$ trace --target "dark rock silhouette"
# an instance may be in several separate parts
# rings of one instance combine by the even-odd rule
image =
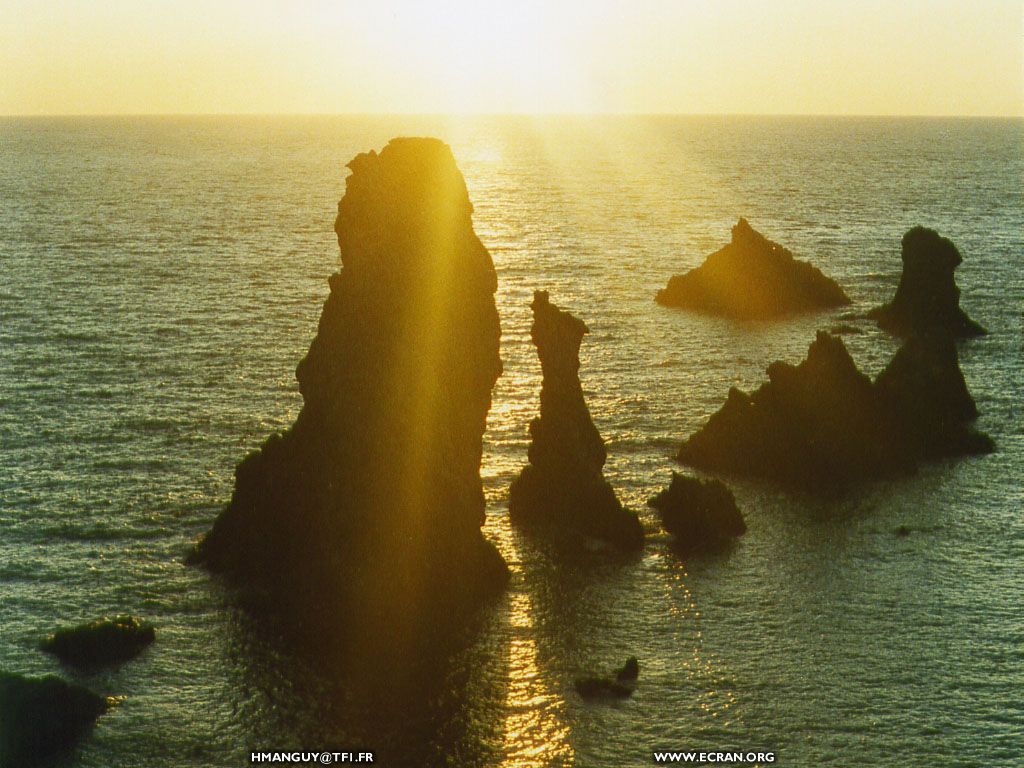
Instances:
[[[875,385],[883,409],[890,417],[900,433],[924,459],[932,459],[952,456],[989,453],[995,448],[989,437],[974,430],[970,425],[979,414],[974,400],[969,392],[959,364],[957,350],[953,340],[945,336],[915,336],[906,340],[885,369],[877,377]]]
[[[903,268],[896,294],[890,303],[872,310],[869,314],[884,329],[900,336],[908,336],[916,334],[946,335],[956,338],[984,335],[987,330],[969,318],[959,305],[960,292],[953,274],[963,259],[954,244],[933,230],[919,226],[911,229],[902,238],[901,253]]]
[[[587,699],[627,698],[631,696],[636,687],[639,673],[639,665],[636,657],[630,657],[622,668],[616,671],[614,678],[594,676],[579,678],[574,681],[574,688],[581,697]]]
[[[704,469],[763,477],[811,488],[824,489],[859,480],[912,473],[920,461],[933,457],[985,453],[994,449],[990,440],[969,427],[976,413],[960,372],[955,348],[947,339],[918,339],[901,349],[874,383],[860,372],[840,339],[820,330],[804,361],[797,366],[775,361],[768,368],[769,381],[751,395],[732,388],[724,406],[699,430],[682,444],[677,457],[680,462]]]
[[[829,330],[830,333],[837,336],[861,334],[864,332],[862,328],[846,323],[842,323],[832,326]]]
[[[124,615],[111,618],[105,618],[75,627],[58,630],[41,644],[42,650],[55,655],[63,662],[70,665],[84,667],[118,663],[135,657],[156,638],[154,627],[136,617]]]
[[[635,683],[638,679],[639,673],[639,664],[636,656],[627,659],[623,667],[616,672],[616,681],[623,684]]]
[[[354,660],[362,651],[396,659],[409,656],[408,647],[427,648],[505,584],[509,571],[495,547],[483,538],[484,498],[479,474],[483,434],[493,386],[502,369],[499,353],[500,324],[494,300],[497,282],[490,255],[473,231],[469,193],[447,145],[435,139],[403,138],[353,159],[335,224],[343,269],[332,277],[316,336],[296,371],[304,404],[295,424],[284,435],[274,435],[238,465],[233,497],[193,557],[246,590],[248,604],[275,611],[283,606],[308,622],[311,635],[348,637]]]
[[[627,549],[642,547],[643,531],[636,515],[624,509],[601,472],[607,457],[605,444],[594,424],[585,401],[579,377],[579,348],[588,328],[581,320],[551,304],[547,292],[536,291],[531,306],[534,318],[531,335],[538,352],[543,373],[540,416],[532,421],[529,428],[532,440],[529,450],[529,463],[510,487],[510,518],[516,524],[545,531],[557,538],[580,539],[587,536]]]
[[[34,765],[68,749],[91,729],[96,720],[109,709],[108,700],[82,687],[68,683],[54,676],[35,678],[0,672],[0,766],[9,767]]]
[[[688,549],[715,548],[730,541],[746,532],[746,525],[729,488],[719,481],[714,479],[702,480],[674,473],[669,487],[649,500],[649,505],[661,512],[664,529],[675,536],[678,544]]]
[[[701,266],[671,278],[666,288],[657,293],[656,300],[659,304],[740,319],[764,320],[851,304],[849,299],[838,284],[812,265],[796,259],[789,250],[769,240],[753,229],[742,217],[733,228],[731,243],[708,256]]]

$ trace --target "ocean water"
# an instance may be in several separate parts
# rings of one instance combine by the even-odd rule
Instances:
[[[25,674],[58,673],[123,700],[59,766],[245,766],[252,751],[335,748],[388,752],[392,765],[645,766],[655,750],[773,750],[781,766],[1010,766],[1024,762],[1024,449],[1022,323],[1024,304],[1024,122],[1011,120],[633,117],[627,118],[185,117],[0,119],[0,669]],[[498,267],[504,374],[496,386],[481,470],[489,504],[486,531],[513,565],[513,581],[457,664],[450,716],[421,732],[399,723],[354,732],[316,671],[259,642],[218,583],[182,559],[231,495],[234,465],[271,432],[288,427],[301,406],[293,371],[312,338],[338,257],[332,226],[349,159],[398,135],[436,135],[451,143],[475,204],[474,225]],[[960,345],[961,365],[997,454],[931,465],[912,478],[868,485],[830,503],[785,492],[770,484],[729,479],[750,529],[729,553],[711,557],[676,555],[644,501],[669,482],[676,446],[721,404],[730,386],[757,387],[770,360],[800,361],[816,331],[888,299],[899,280],[899,237],[915,223],[934,227],[960,246],[962,306],[992,333]],[[589,323],[580,371],[593,416],[608,444],[607,477],[650,532],[642,556],[587,571],[560,566],[508,527],[507,487],[526,459],[527,424],[537,410],[541,374],[529,338],[531,294],[538,287]],[[738,216],[837,279],[855,302],[852,308],[773,324],[741,324],[660,308],[653,292],[724,243]],[[120,669],[79,676],[37,651],[38,640],[56,627],[118,612],[143,614],[159,628],[156,645]],[[640,686],[631,700],[605,705],[584,704],[571,690],[574,676],[617,666],[630,654],[641,658]],[[861,368],[875,375],[895,350],[895,342],[864,319],[845,319],[864,331],[844,338]]]

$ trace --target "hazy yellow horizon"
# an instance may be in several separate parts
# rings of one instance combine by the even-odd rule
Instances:
[[[864,2],[839,3],[787,0],[765,3],[730,0],[623,0],[487,2],[483,0],[342,2],[267,0],[263,2],[178,0],[28,2],[9,0],[0,7],[0,115],[122,114],[549,113],[620,113],[1024,116],[1024,4],[1019,0]]]

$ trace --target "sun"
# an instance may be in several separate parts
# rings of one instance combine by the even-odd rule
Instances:
[[[410,3],[393,15],[389,38],[395,62],[400,60],[441,109],[449,112],[510,111],[546,111],[555,106],[567,111],[585,108],[587,90],[578,70],[579,53],[569,20],[550,2],[485,2],[470,0],[456,0],[442,3]]]

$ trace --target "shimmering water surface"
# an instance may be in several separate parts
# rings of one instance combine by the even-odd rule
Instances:
[[[73,676],[35,648],[55,626],[126,610],[152,618],[159,642],[123,668],[81,678],[96,691],[127,697],[65,763],[76,766],[244,766],[252,750],[395,747],[395,765],[650,766],[654,749],[773,749],[780,765],[1020,765],[1024,757],[1024,575],[1022,361],[1024,123],[1011,121],[772,118],[250,118],[0,119],[0,670]],[[486,531],[514,566],[513,582],[464,656],[454,715],[436,737],[402,744],[402,727],[353,741],[316,694],[316,670],[301,671],[255,643],[222,588],[181,559],[230,496],[235,462],[273,431],[287,428],[301,407],[293,370],[310,343],[338,256],[332,226],[348,159],[397,135],[437,135],[451,143],[476,207],[475,227],[498,267],[504,373],[495,390],[482,472],[490,506]],[[669,480],[675,446],[721,404],[730,386],[756,387],[771,359],[801,360],[814,333],[849,310],[774,324],[738,324],[659,308],[654,290],[722,244],[738,216],[840,280],[860,313],[890,296],[898,280],[900,235],[920,222],[954,239],[966,258],[958,273],[963,305],[992,335],[961,344],[961,364],[998,453],[929,467],[913,478],[868,486],[833,503],[798,497],[762,483],[731,481],[750,530],[730,554],[713,557],[677,556],[643,502]],[[539,367],[529,340],[529,301],[535,287],[587,321],[581,375],[596,423],[609,443],[607,476],[650,531],[642,557],[589,571],[558,567],[508,527],[507,486],[525,461],[528,422],[538,407]],[[634,653],[642,662],[641,685],[632,700],[608,705],[585,705],[572,691],[573,676],[617,665]],[[845,339],[863,369],[877,374],[896,346],[869,322],[853,320],[864,332]]]

